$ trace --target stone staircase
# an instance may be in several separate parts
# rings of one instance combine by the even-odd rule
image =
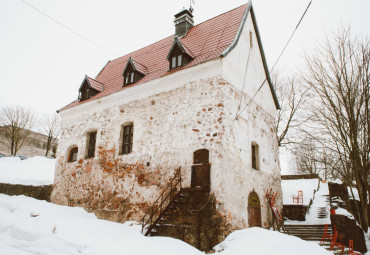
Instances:
[[[299,224],[295,225],[291,224],[285,224],[285,230],[287,230],[290,235],[293,235],[307,241],[311,241],[320,244],[320,245],[328,250],[330,249],[330,240],[325,240],[321,245],[320,242],[321,240],[325,230],[325,225],[313,225]],[[331,225],[328,229],[328,234],[332,235],[332,230]],[[343,254],[349,254],[347,249],[345,249]],[[334,254],[341,254],[336,251],[334,250],[335,251],[330,251]]]

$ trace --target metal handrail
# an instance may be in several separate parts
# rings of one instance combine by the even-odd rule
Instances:
[[[142,232],[144,231],[145,225],[146,227],[149,223],[152,224],[158,219],[166,208],[171,202],[174,196],[172,196],[178,188],[179,183],[180,185],[179,190],[181,190],[182,186],[181,170],[181,166],[175,171],[175,175],[167,186],[162,192],[156,200],[143,217],[141,221],[142,225]],[[158,210],[159,210],[159,214],[157,218],[153,219]],[[168,200],[169,200],[167,205],[165,207],[164,205],[167,201]],[[145,219],[149,214],[149,218],[145,221]],[[159,205],[157,207],[156,204],[160,201]],[[168,190],[168,193],[165,197],[165,194]],[[175,179],[176,181],[174,185],[174,183]]]

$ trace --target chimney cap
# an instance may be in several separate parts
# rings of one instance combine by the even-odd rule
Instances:
[[[191,18],[195,17],[192,15],[192,9],[188,10],[187,8],[186,10],[184,6],[182,9],[183,10],[180,10],[177,14],[173,15],[176,17],[174,18],[179,18],[181,16],[185,14],[188,14]]]

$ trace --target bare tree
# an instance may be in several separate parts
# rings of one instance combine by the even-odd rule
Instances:
[[[280,109],[277,113],[277,121],[276,125],[278,137],[278,143],[279,147],[288,145],[293,144],[297,141],[297,132],[302,123],[302,118],[297,114],[300,110],[305,100],[305,93],[302,86],[296,79],[292,78],[281,78],[277,73],[273,73],[273,79],[277,95],[280,105]]]
[[[31,111],[20,106],[7,106],[0,109],[0,117],[1,133],[4,137],[9,146],[11,155],[15,156],[25,143],[27,139],[31,132],[31,128],[32,128],[34,124],[36,119],[35,115],[31,113]]]
[[[49,156],[48,155],[51,150],[54,154],[55,153],[54,148],[56,147],[59,135],[60,135],[61,129],[60,117],[56,114],[52,114],[54,115],[45,115],[42,120],[40,124],[40,130],[45,136],[46,134],[46,147],[45,156]]]
[[[340,172],[340,170],[337,163],[336,154],[331,153],[319,142],[314,138],[310,135],[306,134],[306,136],[304,140],[296,144],[295,145],[293,150],[296,167],[298,173],[304,173],[317,174],[326,180],[330,179],[334,180],[339,178],[338,172]]]
[[[314,94],[312,100],[310,109],[314,117],[313,121],[316,125],[315,130],[311,130],[311,136],[324,147],[337,162],[333,166],[344,181],[351,187],[357,188],[360,199],[359,203],[356,203],[359,222],[366,232],[369,225],[367,204],[369,187],[367,180],[370,168],[370,132],[369,128],[370,120],[370,39],[351,35],[350,29],[343,29],[333,38],[327,39],[325,44],[317,48],[315,54],[306,57],[308,71],[304,78],[307,85]]]

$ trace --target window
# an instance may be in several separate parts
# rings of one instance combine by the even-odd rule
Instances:
[[[256,170],[259,170],[259,164],[258,145],[256,143],[252,143],[251,148],[252,154],[251,152],[252,160],[252,168]]]
[[[73,147],[72,149],[71,147],[68,157],[68,162],[73,162],[77,161],[78,148],[77,147]]]
[[[176,57],[173,57],[172,60],[172,64],[171,68],[175,68],[176,66]]]
[[[171,69],[172,69],[182,66],[182,55],[180,55],[172,57]]]
[[[94,132],[88,133],[87,142],[87,158],[91,158],[94,157],[95,153],[95,149],[96,139],[97,132],[96,131]]]
[[[132,152],[133,138],[133,124],[130,124],[122,126],[122,147],[121,154],[128,154]]]
[[[253,40],[252,33],[253,32],[249,31],[250,43],[250,47],[253,48]]]

